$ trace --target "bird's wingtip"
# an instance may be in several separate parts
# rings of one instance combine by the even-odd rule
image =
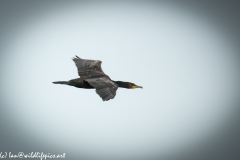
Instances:
[[[82,59],[76,55],[74,56],[76,57],[70,58],[73,60]]]

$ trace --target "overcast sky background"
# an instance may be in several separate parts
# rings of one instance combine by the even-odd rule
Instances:
[[[187,160],[226,159],[239,159],[238,151],[239,145],[239,97],[240,91],[239,84],[240,80],[239,63],[239,12],[236,4],[222,3],[197,3],[146,1],[119,1],[115,2],[105,1],[0,1],[0,50],[1,56],[0,63],[1,77],[0,148],[0,152],[10,151],[16,153],[22,151],[26,153],[33,152],[41,152],[55,154],[66,153],[66,159],[105,159],[119,159],[123,160],[146,159],[176,160],[183,159]],[[77,70],[71,58],[76,55],[84,59],[102,60],[102,69],[113,79],[132,82],[143,87],[143,89],[118,89],[116,97],[112,100],[105,102],[92,90],[85,90],[63,85],[53,85],[53,81],[74,79],[78,77]]]

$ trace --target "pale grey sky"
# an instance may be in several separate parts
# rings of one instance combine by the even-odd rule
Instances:
[[[2,85],[5,92],[5,102],[9,106],[4,110],[12,116],[11,122],[16,124],[23,135],[26,131],[27,140],[32,139],[43,146],[48,146],[45,152],[64,152],[73,159],[79,157],[85,159],[132,159],[166,157],[172,154],[180,153],[205,143],[223,130],[230,120],[235,108],[239,91],[239,62],[236,55],[238,51],[232,43],[226,32],[213,21],[202,15],[172,3],[149,2],[75,2],[51,5],[32,15],[30,13],[25,15],[24,23],[19,22],[15,36],[5,47],[4,65],[5,71]],[[74,79],[78,77],[76,66],[71,59],[75,55],[87,59],[101,60],[103,70],[114,80],[130,81],[144,88],[132,90],[118,88],[116,98],[104,103],[94,90],[86,90],[68,86],[51,84],[53,81]],[[32,151],[26,146],[25,151]]]

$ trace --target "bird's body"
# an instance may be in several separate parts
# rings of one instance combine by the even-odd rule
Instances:
[[[79,88],[90,89],[94,89],[94,87],[90,85],[86,80],[85,82],[83,78],[76,78],[78,79],[73,79],[68,82],[68,85],[73,86]]]
[[[138,86],[133,83],[129,82],[115,81],[111,80],[109,76],[108,76],[102,71],[101,64],[103,62],[96,60],[88,60],[82,59],[77,56],[73,59],[78,69],[78,73],[80,77],[80,78],[73,79],[68,81],[62,81],[52,82],[55,84],[63,84],[76,87],[78,88],[91,89],[96,89],[97,94],[101,97],[103,101],[107,101],[114,98],[116,94],[116,91],[119,87],[131,89],[136,88],[143,88],[140,86]]]

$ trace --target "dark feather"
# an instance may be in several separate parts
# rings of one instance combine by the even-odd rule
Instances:
[[[97,93],[103,100],[103,101],[107,101],[114,98],[116,94],[116,90],[118,89],[118,85],[111,81],[110,77],[106,75],[103,71],[101,67],[101,64],[102,62],[98,60],[90,60],[82,59],[77,56],[75,57],[77,58],[73,58],[73,60],[75,63],[78,69],[78,72],[79,76],[89,83],[89,84],[95,88]]]
[[[101,64],[102,62],[98,60],[90,60],[82,59],[76,56],[73,60],[74,61],[76,66],[78,69],[78,73],[80,77],[85,79],[86,78],[91,78],[104,77],[108,77],[103,71],[101,67]]]
[[[101,77],[99,78],[89,79],[85,79],[89,84],[95,88],[96,88],[96,93],[101,97],[103,101],[107,101],[114,98],[116,94],[116,90],[118,89],[118,85],[113,82],[107,77]]]

